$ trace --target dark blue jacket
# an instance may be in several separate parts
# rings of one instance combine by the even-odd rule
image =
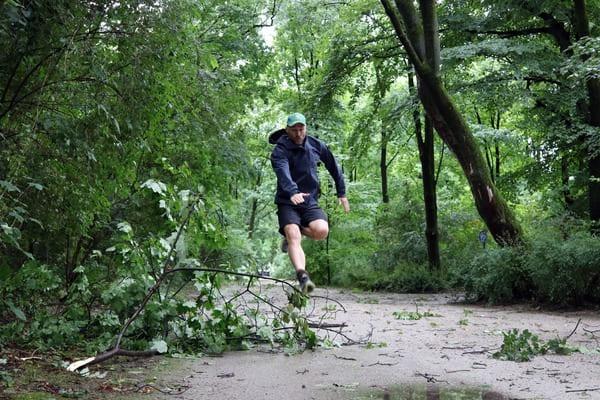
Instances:
[[[310,197],[305,198],[306,205],[317,205],[319,183],[317,167],[317,162],[322,161],[334,180],[338,197],[345,197],[345,186],[343,174],[329,148],[320,140],[307,135],[302,145],[297,145],[290,140],[285,133],[275,142],[275,147],[271,155],[271,163],[277,177],[277,191],[275,197],[275,204],[293,204],[290,199],[295,193],[310,193]]]

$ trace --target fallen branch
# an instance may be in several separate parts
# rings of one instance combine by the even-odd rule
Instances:
[[[158,350],[140,351],[129,351],[120,347],[123,338],[128,328],[140,315],[153,295],[157,292],[168,276],[174,273],[186,271],[211,273],[245,277],[250,279],[244,291],[227,300],[220,294],[224,302],[229,303],[247,293],[253,296],[260,302],[267,304],[278,313],[285,313],[283,309],[250,289],[251,281],[263,279],[276,282],[288,287],[293,291],[301,293],[296,287],[285,280],[246,273],[212,268],[190,267],[175,268],[173,257],[177,244],[196,209],[197,204],[202,200],[199,194],[197,199],[191,202],[187,209],[187,213],[176,234],[162,267],[162,273],[156,276],[154,285],[149,289],[141,302],[130,317],[125,322],[116,338],[112,348],[96,356],[73,362],[66,369],[70,371],[76,371],[82,368],[103,362],[117,355],[134,356],[152,356],[158,354]],[[342,334],[341,329],[347,326],[344,322],[338,325],[321,322],[308,322],[310,328],[314,328],[332,332],[345,338],[349,344],[360,343]],[[345,310],[342,304],[330,298],[321,296],[314,296],[332,301],[338,304]],[[256,335],[250,334],[245,337],[252,337],[256,340],[262,340]],[[279,329],[292,329],[287,326]],[[339,328],[340,331],[336,331],[332,328]]]
[[[124,356],[139,357],[148,357],[153,356],[158,354],[158,351],[154,350],[142,351],[134,351],[118,348],[114,348],[110,350],[100,354],[100,355],[71,363],[67,368],[67,370],[73,372],[85,366],[89,366],[100,363],[108,359],[118,355]]]
[[[158,278],[153,286],[151,287],[142,301],[135,311],[128,319],[123,326],[116,339],[113,348],[100,354],[100,355],[71,363],[67,368],[68,371],[75,371],[81,368],[99,363],[118,355],[141,356],[146,356],[155,355],[157,352],[153,350],[148,351],[136,352],[125,350],[120,348],[120,344],[123,337],[128,328],[131,324],[140,314],[144,309],[149,300],[158,289],[170,271],[169,265],[177,244],[185,228],[189,222],[195,210],[196,206],[201,201],[201,197],[199,194],[195,201],[191,202],[187,209],[187,214],[183,222],[179,228],[162,267],[163,272]]]
[[[580,389],[566,390],[566,393],[585,392],[597,391],[600,390],[600,387],[596,388],[592,388]]]
[[[345,323],[336,324],[324,323],[313,323],[309,322],[308,325],[311,328],[319,329],[330,328],[343,328],[349,326]]]

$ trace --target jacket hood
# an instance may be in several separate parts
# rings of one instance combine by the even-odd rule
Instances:
[[[276,144],[279,139],[280,138],[284,135],[286,135],[286,130],[282,128],[271,133],[269,136],[268,140],[270,144]]]

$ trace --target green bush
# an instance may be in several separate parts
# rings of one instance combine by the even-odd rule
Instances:
[[[600,241],[586,232],[580,232],[566,237],[550,230],[544,232],[539,232],[529,238],[529,243],[522,247],[489,249],[474,258],[468,263],[451,267],[451,285],[465,289],[468,300],[487,301],[493,303],[509,302],[514,300],[529,299],[544,303],[564,305],[573,304],[581,304],[586,301],[597,302],[600,298]]]
[[[597,302],[600,298],[600,291],[599,287],[600,279],[600,240],[586,233],[579,233],[561,241],[549,237],[545,237],[533,242],[531,250],[526,259],[526,267],[530,272],[533,283],[536,289],[536,296],[538,300],[558,304],[580,304],[587,300]]]
[[[382,290],[398,292],[411,293],[437,292],[447,288],[447,282],[444,271],[431,271],[427,266],[410,263],[403,263],[397,265],[393,270],[387,272],[383,270],[377,272],[376,278],[369,288],[375,290]]]
[[[464,288],[468,299],[476,301],[485,300],[493,303],[506,302],[517,299],[528,298],[531,290],[531,284],[528,271],[524,268],[523,255],[524,248],[497,248],[489,249],[473,258],[470,263],[455,267],[451,272],[451,282],[456,286]]]

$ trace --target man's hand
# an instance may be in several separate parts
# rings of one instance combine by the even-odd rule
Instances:
[[[339,202],[343,207],[344,210],[347,214],[350,210],[350,208],[348,199],[344,196],[345,197],[340,197],[338,198]]]
[[[311,195],[308,193],[296,193],[298,194],[294,194],[290,199],[293,204],[296,205],[303,203],[304,203],[304,197],[307,197]]]

